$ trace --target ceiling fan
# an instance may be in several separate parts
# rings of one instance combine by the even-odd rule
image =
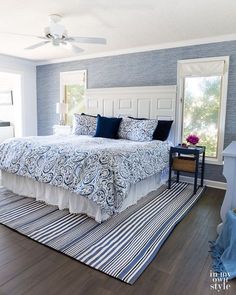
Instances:
[[[50,43],[54,46],[62,46],[66,48],[67,49],[71,50],[75,53],[80,53],[84,51],[84,50],[76,45],[76,43],[99,44],[106,44],[106,39],[104,38],[92,37],[74,37],[68,36],[67,30],[66,29],[64,25],[60,24],[62,17],[61,15],[57,14],[52,14],[48,16],[50,21],[49,26],[44,29],[44,36],[36,36],[32,35],[18,34],[24,36],[34,37],[44,40],[40,42],[32,45],[25,48],[27,50],[32,50],[43,46]]]

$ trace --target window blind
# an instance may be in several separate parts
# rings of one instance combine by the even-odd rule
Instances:
[[[76,71],[74,74],[73,71],[70,73],[63,73],[62,76],[61,82],[65,85],[66,85],[83,84],[85,81],[85,71],[81,70],[83,71]]]
[[[182,63],[180,69],[180,75],[183,77],[197,77],[216,76],[223,76],[225,72],[225,61],[223,60],[218,60],[216,61],[196,62]]]

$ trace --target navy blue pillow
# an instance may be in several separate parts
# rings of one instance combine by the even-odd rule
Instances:
[[[164,141],[168,138],[171,128],[173,122],[172,120],[168,121],[164,120],[158,120],[158,124],[153,134],[153,139],[155,140],[159,140]]]
[[[97,122],[96,135],[95,133],[94,137],[100,137],[109,138],[118,139],[118,132],[120,124],[122,120],[122,118],[111,118],[100,116],[98,113],[97,118]]]

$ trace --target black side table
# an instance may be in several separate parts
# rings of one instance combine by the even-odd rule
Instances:
[[[170,190],[171,186],[171,178],[172,170],[176,171],[177,173],[177,182],[179,182],[179,178],[181,170],[183,172],[194,173],[194,195],[197,191],[197,186],[198,174],[200,166],[201,166],[201,186],[202,188],[204,179],[205,159],[205,146],[188,147],[184,147],[180,145],[173,147],[170,148],[169,157],[169,176],[168,187]],[[200,155],[202,155],[202,159],[200,163]]]

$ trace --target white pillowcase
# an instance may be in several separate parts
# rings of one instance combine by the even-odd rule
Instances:
[[[118,134],[119,138],[124,139],[126,139],[134,141],[151,141],[153,138],[153,134],[156,128],[158,123],[158,119],[137,120],[126,117],[123,117],[120,126]]]
[[[74,114],[72,133],[72,134],[79,135],[89,135],[94,136],[96,132],[97,120],[97,118],[89,115]]]

